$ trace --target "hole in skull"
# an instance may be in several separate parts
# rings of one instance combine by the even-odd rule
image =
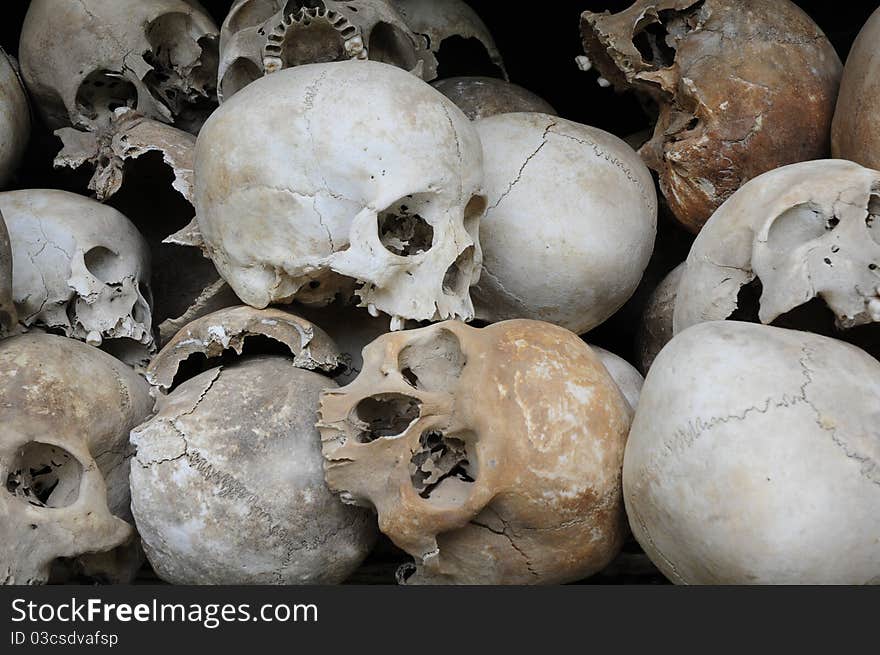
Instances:
[[[281,43],[268,45],[265,52],[277,55],[281,59],[283,67],[287,68],[305,64],[334,62],[348,59],[345,49],[345,38],[325,17],[293,23],[287,30]],[[294,19],[298,20],[297,16],[301,10],[301,6],[296,6],[291,13],[285,13],[285,17],[294,14]],[[296,2],[287,5],[315,4]]]
[[[378,215],[378,232],[381,243],[388,251],[398,256],[407,257],[429,251],[433,245],[434,231],[433,227],[417,214],[411,214],[405,200]]]
[[[659,68],[667,68],[675,62],[676,50],[668,44],[669,34],[665,26],[659,21],[648,24],[635,33],[633,43],[640,53],[645,63],[654,65]]]
[[[439,431],[433,430],[425,433],[420,437],[419,448],[413,455],[410,461],[410,473],[413,486],[422,498],[429,499],[436,495],[436,499],[444,502],[459,503],[466,497],[466,488],[475,482],[474,468],[470,460],[466,442],[462,439],[445,435]]]
[[[89,272],[96,278],[101,281],[108,284],[120,283],[126,274],[125,269],[125,263],[121,261],[117,254],[105,247],[101,246],[95,246],[84,254],[84,263]]]
[[[459,256],[456,260],[445,273],[442,285],[443,291],[449,295],[462,296],[466,295],[470,287],[473,275],[475,246],[468,246]]]
[[[402,434],[419,418],[421,405],[419,400],[402,394],[392,393],[386,393],[367,398],[359,402],[354,411],[355,417],[361,431],[357,438],[359,443],[370,443],[378,439],[389,437],[395,437]]]
[[[769,325],[790,330],[804,331],[844,341],[860,348],[880,360],[880,332],[873,323],[841,330],[837,325],[835,314],[821,297],[816,297],[786,313],[781,315]],[[737,309],[726,320],[730,320],[759,323],[760,298],[763,291],[763,285],[758,278],[739,289]]]
[[[25,500],[32,505],[40,507],[57,508],[70,506],[78,499],[83,468],[78,460],[62,448],[39,442],[30,442],[18,451],[16,460],[12,462],[6,481],[6,488],[8,492]]]
[[[235,60],[226,71],[220,83],[220,88],[222,96],[227,99],[249,84],[258,79],[262,76],[262,72],[258,66],[252,61],[242,57]]]
[[[438,79],[444,79],[462,76],[482,76],[503,79],[504,75],[502,69],[494,63],[485,45],[476,38],[466,38],[459,36],[452,36],[442,41],[436,55],[438,62]]]
[[[401,29],[387,22],[380,22],[373,27],[370,34],[368,47],[369,59],[375,61],[390,64],[409,71],[415,68],[418,63],[414,46],[408,35]]]
[[[77,110],[91,120],[103,119],[109,122],[110,114],[115,110],[121,107],[137,107],[138,95],[135,86],[123,78],[119,74],[104,70],[96,70],[87,76],[77,90],[76,101]]]
[[[865,220],[866,224],[873,239],[876,243],[880,244],[880,195],[871,195],[869,199],[868,208],[868,213]]]
[[[264,335],[254,334],[245,337],[242,344],[242,351],[239,355],[233,348],[226,348],[220,356],[210,357],[201,352],[192,353],[186,360],[179,363],[169,392],[172,391],[184,382],[197,376],[204,372],[217,367],[230,365],[242,358],[262,355],[283,356],[290,359],[294,355],[288,346],[281,342]]]
[[[398,365],[408,383],[415,388],[429,392],[454,392],[466,362],[466,357],[462,351],[458,338],[447,330],[440,330],[435,333],[415,339],[400,352],[398,359]]]

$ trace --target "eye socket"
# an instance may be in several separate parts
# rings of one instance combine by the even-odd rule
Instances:
[[[358,403],[354,410],[355,422],[362,428],[356,439],[360,443],[370,443],[382,438],[395,437],[403,434],[421,415],[421,403],[418,399],[401,394],[393,393],[386,393],[366,398]]]
[[[413,70],[418,63],[414,46],[408,35],[401,29],[387,22],[380,22],[373,27],[370,34],[368,48],[369,60],[390,64],[406,70]]]
[[[812,203],[803,203],[786,210],[775,219],[768,232],[767,243],[769,247],[776,251],[784,253],[789,251],[793,248],[817,239],[836,227],[839,220],[835,217],[828,218],[818,206]]]
[[[123,270],[124,264],[116,253],[103,246],[96,246],[88,250],[84,255],[84,263],[89,272],[95,277],[106,284],[112,284],[119,283],[125,275]]]
[[[116,109],[123,107],[133,108],[137,105],[138,95],[136,87],[131,83],[111,71],[103,70],[96,70],[89,74],[82,82],[77,91],[75,102],[79,111],[91,120],[97,119],[104,114],[109,121],[109,114]]]
[[[78,498],[83,471],[82,465],[72,454],[57,446],[35,441],[27,444],[18,451],[16,459],[12,463],[6,481],[7,492],[24,500],[37,507],[60,508],[74,504]]]
[[[477,473],[476,461],[468,446],[468,441],[473,439],[473,435],[467,435],[469,439],[462,435],[447,435],[437,430],[430,430],[421,435],[418,448],[411,457],[409,469],[411,482],[420,497],[436,505],[453,506],[462,504],[468,497],[471,485],[476,481]]]
[[[379,239],[385,249],[397,256],[408,257],[424,253],[428,251],[433,247],[434,229],[428,222],[417,213],[413,212],[411,208],[412,197],[400,201],[378,215],[378,231]]]

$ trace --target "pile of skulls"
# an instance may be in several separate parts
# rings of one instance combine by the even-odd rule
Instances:
[[[819,27],[790,0],[639,0],[626,12],[583,13],[581,70],[598,70],[600,86],[635,94],[655,121],[654,136],[624,138],[563,118],[542,98],[511,82],[488,28],[464,0],[234,0],[221,25],[195,0],[30,0],[15,60],[0,50],[0,333],[0,509],[0,581],[10,584],[89,581],[129,582],[148,571],[177,584],[323,584],[349,581],[375,549],[400,556],[394,579],[405,584],[557,584],[646,567],[677,583],[880,583],[880,171],[880,9],[866,24],[845,67]],[[49,162],[69,172],[62,189],[24,188],[17,182],[42,128],[57,142]],[[624,323],[632,328],[631,363],[593,344]]]

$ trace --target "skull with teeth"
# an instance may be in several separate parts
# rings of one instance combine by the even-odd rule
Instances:
[[[741,289],[758,280],[761,285],[759,320],[767,324],[819,296],[831,310],[841,330],[880,321],[880,173],[843,160],[824,160],[791,165],[765,174],[749,182],[717,211],[695,241],[680,282],[674,310],[674,328],[676,333],[698,323],[729,318],[737,308]]]
[[[476,329],[455,321],[381,337],[365,348],[363,370],[356,380],[342,389],[325,391],[321,400],[320,424],[328,485],[346,502],[376,508],[381,531],[415,558],[415,568],[398,572],[409,583],[551,584],[581,579],[604,567],[615,556],[624,536],[620,475],[624,446],[631,417],[630,407],[597,355],[570,331],[540,322],[516,320]]]
[[[32,0],[22,30],[20,49],[22,73],[32,97],[50,127],[54,129],[71,125],[90,130],[108,125],[114,108],[129,106],[149,117],[169,123],[195,133],[215,104],[218,29],[204,9],[194,0],[83,0],[59,3],[54,0]]]
[[[629,9],[616,14],[584,12],[581,27],[588,57],[581,60],[583,69],[595,64],[603,78],[620,90],[631,89],[660,110],[652,139],[639,150],[649,167],[658,173],[660,186],[677,220],[690,230],[697,233],[718,206],[749,179],[780,166],[825,157],[830,145],[829,132],[843,66],[829,41],[807,14],[789,0],[636,0]]]
[[[342,2],[331,0],[236,0],[221,28],[219,78],[218,90],[221,102],[228,99],[245,85],[266,74],[297,65],[354,59],[380,61],[400,67],[426,79],[435,77],[436,63],[423,38],[412,33],[391,3],[386,0],[353,0]]]
[[[477,234],[486,199],[482,195],[482,147],[473,125],[454,104],[433,88],[398,68],[370,61],[359,63],[346,62],[300,66],[262,78],[237,94],[209,119],[198,138],[195,159],[195,201],[201,234],[218,271],[245,303],[258,308],[297,300],[310,304],[327,304],[358,281],[360,301],[376,316],[380,310],[393,317],[396,328],[405,320],[471,319],[474,313],[468,289],[479,277],[481,258]],[[355,107],[356,118],[341,121]]]
[[[6,484],[0,495],[0,584],[39,584],[48,581],[53,564],[62,557],[64,570],[89,573],[101,579],[129,583],[140,561],[128,562],[111,556],[110,551],[122,551],[136,539],[129,508],[129,431],[151,413],[152,402],[146,382],[125,365],[106,354],[78,342],[54,335],[28,334],[0,341],[0,478]]]
[[[43,327],[106,349],[132,364],[141,363],[153,347],[149,257],[146,243],[127,218],[112,208],[75,194],[54,190],[24,190],[0,193],[0,207],[9,230],[13,255],[13,295],[20,323],[25,327]]]

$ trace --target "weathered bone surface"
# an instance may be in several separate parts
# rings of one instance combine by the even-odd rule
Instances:
[[[194,134],[215,105],[219,30],[197,0],[82,0],[60,3],[54,0],[32,0],[21,33],[20,52],[22,74],[35,104],[51,129],[72,126],[90,131],[108,126],[114,108],[129,107],[148,117],[175,125]]]
[[[835,340],[811,334],[746,323],[729,321],[701,324],[678,335],[658,357],[646,380],[626,450],[623,479],[626,507],[633,533],[656,565],[672,582],[696,584],[861,584],[880,582],[880,433],[877,428],[880,403],[880,364],[861,350]]]
[[[363,369],[363,349],[379,337],[391,331],[388,317],[373,317],[364,309],[337,301],[325,307],[318,307],[295,304],[290,308],[298,315],[324,330],[338,347],[340,354],[340,367],[332,373],[334,380],[342,387],[353,381]]]
[[[344,506],[324,484],[320,439],[315,427],[320,392],[336,384],[316,371],[334,369],[339,357],[334,345],[322,331],[303,320],[279,310],[255,310],[247,307],[220,311],[183,330],[153,361],[147,379],[170,393],[158,396],[157,415],[131,433],[138,450],[132,472],[132,509],[150,561],[159,576],[168,582],[194,584],[329,584],[341,582],[353,572],[370,550],[378,530],[369,512]],[[192,376],[177,376],[185,359],[197,354],[207,367],[226,350],[241,356]],[[291,354],[247,354],[245,341],[252,337],[268,338]]]
[[[213,114],[198,137],[195,161],[195,195],[198,223],[207,248],[220,274],[244,302],[258,308],[297,300],[310,304],[326,304],[359,282],[358,296],[374,315],[381,311],[393,316],[395,328],[405,319],[432,320],[474,317],[468,289],[479,278],[481,255],[476,232],[486,204],[482,194],[482,149],[474,126],[449,99],[405,71],[386,64],[367,61],[306,65],[280,71],[250,84]],[[339,120],[357,107],[358,120]]]
[[[13,298],[13,285],[12,281],[13,261],[8,231],[2,213],[0,213],[0,339],[17,331],[17,313]]]
[[[673,337],[673,325],[675,305],[679,285],[684,274],[686,264],[682,263],[666,276],[650,296],[644,310],[640,322],[636,342],[636,347],[639,367],[643,374],[647,374],[653,362],[658,354]]]
[[[500,114],[524,112],[534,112],[557,116],[556,110],[547,102],[527,89],[501,79],[486,77],[456,77],[434,82],[433,86],[455,103],[472,121]]]
[[[442,74],[445,68],[453,69],[455,75],[485,74],[487,67],[497,74],[506,78],[506,74],[503,59],[488,28],[473,9],[464,0],[392,0],[412,31],[426,39],[430,49],[437,56],[438,72]],[[480,46],[477,53],[469,51],[463,56],[467,61],[448,62],[444,56],[451,56],[444,47],[460,45],[467,42],[473,42]]]
[[[581,334],[595,327],[615,313],[634,292],[651,257],[657,225],[657,200],[652,176],[635,152],[619,139],[600,130],[543,114],[521,113],[495,116],[475,123],[483,142],[485,181],[489,207],[479,229],[484,261],[482,275],[472,293],[479,318],[490,321],[529,318],[551,322]]]
[[[618,90],[631,89],[654,100],[660,108],[653,139],[639,150],[646,163],[659,174],[661,189],[678,221],[696,233],[719,205],[748,180],[779,166],[828,156],[829,132],[842,69],[839,58],[820,28],[799,8],[788,0],[638,0],[627,10],[614,15],[585,12],[582,18],[583,43],[592,63]]]
[[[167,319],[159,324],[158,329],[159,343],[162,348],[181,330],[191,323],[202,317],[222,309],[238,306],[242,303],[223,279],[220,278],[206,287],[195,299],[189,308],[179,317]]]
[[[106,349],[131,364],[141,363],[153,348],[149,256],[146,243],[131,222],[119,212],[95,201],[69,192],[53,190],[26,190],[0,193],[0,205],[11,239],[13,258],[13,295],[22,327],[43,327]]]
[[[0,47],[0,136],[0,189],[8,184],[24,154],[30,136],[31,126],[30,109],[26,93],[12,59]]]
[[[66,557],[65,569],[112,582],[131,582],[139,562],[125,558],[135,553],[136,534],[129,522],[129,430],[150,415],[152,403],[146,382],[123,363],[78,341],[52,335],[28,334],[0,341],[0,478],[6,482],[0,500],[0,582],[7,584],[39,584],[47,582],[53,562]]]
[[[590,346],[594,352],[599,358],[622,393],[633,411],[637,408],[642,387],[644,383],[644,379],[637,369],[624,359],[615,354],[596,346]]]
[[[880,39],[880,7],[871,16],[859,34],[850,52],[844,71],[832,129],[832,152],[834,157],[853,161],[871,168],[880,169],[880,50],[876,47]]]
[[[597,355],[572,333],[545,323],[516,320],[477,329],[455,321],[381,337],[364,350],[364,369],[354,382],[341,390],[328,390],[321,396],[320,425],[328,484],[346,502],[376,509],[381,530],[415,559],[414,568],[399,571],[399,580],[411,583],[550,584],[581,579],[601,569],[617,554],[624,537],[620,479],[623,450],[631,417],[629,405]]]
[[[92,132],[85,132],[72,128],[61,128],[55,132],[65,145],[55,159],[55,166],[75,169],[87,163],[95,167],[95,172],[87,187],[95,192],[97,197],[102,202],[114,195],[123,185],[126,162],[136,159],[149,152],[161,152],[163,161],[173,173],[172,187],[192,205],[193,154],[195,146],[195,136],[161,122],[145,117],[134,111],[121,109],[113,112],[109,125]]]
[[[762,287],[758,319],[767,324],[818,296],[835,315],[838,328],[845,329],[880,321],[880,173],[843,160],[822,160],[786,166],[750,181],[714,214],[694,243],[680,283],[674,311],[674,333],[701,322],[727,319],[738,307],[738,298],[742,289],[758,279]]]
[[[427,80],[435,79],[437,66],[435,57],[428,48],[424,37],[414,34],[389,0],[236,0],[221,28],[218,94],[222,103],[243,87],[266,74],[298,65],[350,60],[372,60],[397,66]]]
[[[241,356],[250,337],[261,337],[276,342],[279,346],[287,349],[295,367],[329,373],[336,370],[341,364],[337,347],[325,332],[311,323],[288,312],[273,308],[262,310],[239,306],[219,310],[195,320],[180,331],[151,363],[147,371],[147,380],[165,394],[174,384],[182,364],[192,357],[201,355],[208,359],[218,358],[229,350]]]

